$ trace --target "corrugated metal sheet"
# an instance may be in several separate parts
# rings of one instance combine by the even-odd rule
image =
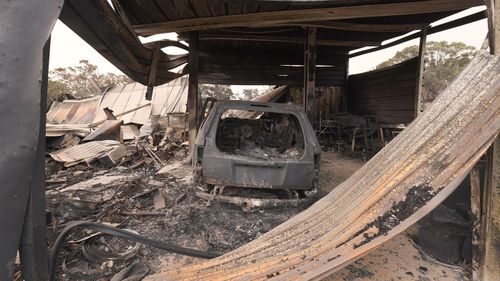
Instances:
[[[363,116],[375,116],[378,121],[392,123],[409,123],[414,119],[414,115],[416,84],[418,63],[418,59],[414,58],[391,67],[360,74],[349,76],[347,96],[347,110],[355,114]]]
[[[463,180],[492,143],[500,129],[500,59],[480,50],[477,56],[451,86],[441,93],[425,111],[400,134],[354,174],[306,210],[249,243],[219,257],[185,266],[172,264],[163,268],[166,272],[146,277],[145,280],[284,280],[320,280],[379,246],[421,219],[439,205]]]
[[[111,150],[116,146],[120,144],[120,142],[111,140],[105,140],[101,141],[95,141],[77,145],[54,152],[49,154],[54,160],[59,162],[63,162],[65,167],[69,167],[85,161],[90,161],[98,157]]]
[[[111,89],[104,93],[95,117],[94,122],[107,119],[103,109],[107,107],[114,111],[115,115],[151,102],[153,106],[148,106],[124,115],[119,118],[126,123],[131,122],[141,124],[148,123],[151,115],[158,115],[162,116],[172,112],[185,112],[186,110],[188,83],[188,77],[181,77],[169,83],[154,88],[152,101],[147,101],[145,98],[147,87],[139,83],[133,83],[123,86],[118,86]]]
[[[66,100],[61,102],[55,101],[52,104],[47,114],[47,123],[52,124],[89,124],[93,122],[97,108],[98,108],[101,96],[90,98],[82,100]]]

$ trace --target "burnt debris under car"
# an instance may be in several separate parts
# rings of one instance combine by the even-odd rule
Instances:
[[[193,157],[193,163],[195,171],[195,181],[207,191],[211,191],[214,186],[224,186],[265,189],[280,189],[298,191],[302,194],[306,191],[314,191],[317,186],[317,180],[319,175],[320,153],[321,149],[313,129],[301,106],[288,104],[247,102],[243,101],[218,101],[214,106],[203,123],[197,136]]]

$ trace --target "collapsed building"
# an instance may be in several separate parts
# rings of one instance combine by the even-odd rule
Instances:
[[[73,1],[42,3],[32,1],[0,4],[7,13],[1,18],[0,47],[3,55],[0,70],[2,100],[2,129],[11,132],[0,139],[5,156],[0,165],[2,209],[0,214],[3,252],[0,256],[2,279],[12,279],[17,249],[21,260],[20,270],[25,280],[48,279],[46,226],[44,169],[45,135],[62,136],[69,132],[89,136],[99,131],[89,131],[88,122],[101,122],[103,132],[124,125],[118,114],[134,116],[142,110],[154,110],[156,90],[187,73],[189,78],[185,79],[189,152],[194,150],[196,135],[206,115],[198,90],[200,83],[276,85],[277,100],[302,106],[317,135],[331,147],[347,140],[352,151],[362,142],[369,161],[348,179],[303,212],[274,228],[257,219],[247,231],[253,241],[235,248],[222,247],[214,229],[205,229],[221,250],[233,250],[218,258],[220,253],[195,251],[198,245],[187,244],[188,249],[159,245],[167,251],[211,259],[180,267],[165,267],[147,280],[214,279],[321,279],[340,269],[396,236],[440,205],[470,173],[470,205],[473,229],[471,241],[473,279],[496,280],[499,273],[498,224],[498,141],[499,119],[498,80],[500,71],[498,57],[498,9],[493,1],[486,1],[487,10],[434,26],[434,22],[468,8],[484,5],[482,1],[435,0],[419,1],[231,1]],[[74,121],[85,126],[45,126],[45,104],[47,85],[49,34],[57,17],[123,72],[143,86],[132,97],[138,101],[135,108],[117,107],[109,117],[101,107],[91,119]],[[308,133],[297,129],[296,118],[266,114],[244,113],[237,110],[220,119],[216,134],[216,147],[229,155],[265,158],[272,162],[276,158],[297,159],[305,152],[300,136]],[[482,50],[456,81],[424,112],[421,101],[423,62],[427,35],[479,20],[488,17],[490,54]],[[99,201],[69,200],[70,205],[83,204],[88,209],[103,208],[111,200],[124,201],[134,199],[126,208],[153,204],[142,197],[151,195],[158,208],[162,208],[161,190],[169,179],[160,177],[144,179],[149,166],[145,165],[135,176],[117,184],[120,188]],[[389,68],[356,75],[348,75],[349,58],[390,47],[420,37],[419,56]],[[106,140],[98,145],[90,141],[85,148],[109,154],[111,146],[130,160],[124,167],[133,170],[143,159],[131,155],[146,155],[152,166],[165,166],[148,144],[124,145]],[[168,229],[195,233],[193,227],[180,223],[192,214],[174,210]],[[142,44],[138,37],[177,32],[179,41],[163,40]],[[85,222],[78,225],[137,239],[134,235]],[[171,185],[175,204],[194,198]],[[172,45],[187,51],[186,55],[169,55],[160,49]],[[65,238],[64,234],[53,243],[52,253],[58,253]],[[379,146],[385,146],[377,155],[371,138],[380,137]],[[55,255],[50,271],[53,275],[60,262]],[[486,152],[483,169],[475,165]],[[113,214],[130,214],[129,210],[117,208]],[[97,239],[82,237],[93,241],[87,249],[96,249]],[[398,136],[388,143],[386,131]],[[171,71],[185,64],[182,73]],[[125,247],[134,253],[136,244]],[[131,117],[126,123],[141,123]],[[390,44],[382,42],[401,36]],[[49,122],[59,117],[48,114]],[[62,118],[69,121],[69,110]],[[278,224],[289,218],[282,215]],[[76,238],[72,243],[87,243]],[[142,238],[141,243],[155,244]],[[111,263],[98,259],[100,265]],[[85,102],[96,104],[98,99]]]

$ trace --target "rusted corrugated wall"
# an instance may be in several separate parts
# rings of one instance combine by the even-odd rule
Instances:
[[[367,115],[377,117],[377,121],[392,123],[410,123],[414,118],[415,97],[418,62],[417,57],[404,62],[387,68],[349,76],[347,94],[347,110],[352,113],[363,116]]]

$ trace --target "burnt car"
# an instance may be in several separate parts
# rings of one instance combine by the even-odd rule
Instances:
[[[217,101],[199,129],[193,153],[194,179],[196,183],[209,189],[214,186],[226,186],[271,189],[282,189],[303,191],[315,191],[318,181],[321,149],[313,129],[302,107],[294,104],[264,103],[245,101]]]

